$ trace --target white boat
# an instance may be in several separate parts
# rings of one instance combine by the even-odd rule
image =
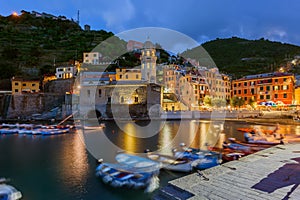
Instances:
[[[2,178],[0,180],[0,199],[3,200],[17,200],[22,198],[22,195],[20,191],[16,190],[13,186],[9,185],[6,184],[6,179]]]
[[[191,172],[193,169],[193,162],[195,162],[187,159],[177,158],[176,158],[172,156],[155,153],[148,153],[147,155],[149,159],[159,162],[162,164],[162,168],[173,171],[182,172]]]
[[[161,163],[154,161],[150,159],[139,156],[123,153],[118,153],[115,158],[117,162],[125,166],[127,166],[133,168],[138,169],[141,171],[154,174],[159,174],[159,170],[160,170],[162,166]]]

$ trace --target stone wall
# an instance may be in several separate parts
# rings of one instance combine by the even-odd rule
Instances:
[[[65,92],[72,92],[73,90],[74,80],[73,78],[71,79],[60,79],[47,82],[44,87],[44,92],[46,93],[59,94],[63,95],[67,93]]]
[[[7,114],[7,118],[20,118],[25,119],[29,118],[33,114],[37,114],[37,113],[41,114],[50,110],[56,107],[61,107],[64,101],[64,95],[43,93],[39,94],[26,94],[12,95],[10,100],[10,104],[8,108]]]

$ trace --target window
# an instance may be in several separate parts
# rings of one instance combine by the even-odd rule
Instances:
[[[266,99],[270,99],[270,95],[266,95]]]
[[[241,83],[238,83],[239,88],[241,85]]]
[[[235,87],[238,85],[234,84],[234,88]]]
[[[275,79],[276,84],[278,81],[278,79]]]
[[[121,103],[124,103],[124,97],[122,95],[121,99]]]
[[[85,54],[85,57],[88,57],[88,54]]]
[[[96,55],[98,54],[93,54],[94,57],[98,56]]]
[[[238,90],[238,94],[241,94],[241,90]]]
[[[136,79],[139,79],[139,75],[137,73],[136,75]]]
[[[276,94],[275,93],[274,98],[278,98],[278,94]]]
[[[255,91],[253,87],[251,90],[251,94],[254,94]]]
[[[269,91],[270,91],[270,86],[266,86],[266,90]]]
[[[120,79],[122,79],[122,75],[119,75]]]
[[[284,78],[283,81],[285,82],[287,79],[288,78]]]
[[[98,92],[99,97],[101,97],[102,91],[103,90],[99,89]]]
[[[274,86],[273,89],[274,90],[278,90],[280,88],[278,86]]]
[[[15,89],[15,92],[19,92],[18,89]]]
[[[244,86],[247,86],[247,82],[244,82]]]
[[[135,103],[138,103],[138,97],[135,97]]]
[[[260,91],[264,90],[263,89],[263,87],[260,87]]]
[[[125,78],[128,79],[128,75],[126,75]]]
[[[18,86],[20,84],[17,82],[15,82],[15,86]]]
[[[283,85],[283,90],[288,90],[288,86],[287,85]]]
[[[236,90],[234,90],[234,95],[236,95]]]
[[[244,100],[247,101],[247,97],[244,97]]]
[[[26,86],[26,83],[21,84],[24,86]]]
[[[283,98],[287,98],[287,94],[285,92],[283,95]]]
[[[260,95],[260,98],[261,100],[264,99],[264,95]]]
[[[247,94],[247,89],[244,89],[244,94]]]
[[[87,96],[90,97],[90,90],[87,90]]]
[[[37,85],[33,83],[32,85],[33,87]]]
[[[37,90],[32,90],[33,93],[37,92],[35,91]]]

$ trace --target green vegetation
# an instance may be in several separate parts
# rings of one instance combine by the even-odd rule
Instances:
[[[23,68],[36,68],[40,70],[40,74],[47,72],[54,72],[54,62],[56,65],[72,63],[76,60],[82,60],[82,53],[91,51],[94,48],[101,42],[109,37],[113,36],[113,33],[101,30],[99,31],[83,31],[78,24],[71,20],[55,19],[39,17],[36,17],[27,12],[23,11],[23,14],[19,16],[15,16],[11,15],[7,17],[0,16],[0,56],[1,62],[0,66],[3,73],[0,74],[0,79],[10,78],[15,75],[21,75],[26,76],[26,72],[24,72]],[[28,76],[32,76],[32,74],[28,74]]]
[[[239,107],[239,108],[245,104],[245,102],[244,98],[239,97],[235,96],[234,96],[230,99],[230,103],[232,107]]]
[[[186,57],[197,59],[207,55],[199,52],[203,52],[202,47],[206,50],[214,61],[216,65],[220,71],[232,75],[235,79],[246,75],[270,72],[271,71],[276,71],[280,66],[285,65],[287,61],[292,59],[296,55],[300,55],[300,47],[295,45],[285,44],[278,42],[273,42],[262,38],[258,40],[248,40],[235,37],[227,39],[218,39],[208,42],[204,43],[203,45],[190,50],[185,51],[181,55],[186,58]],[[208,62],[201,63],[205,66],[209,65]],[[207,57],[206,60],[210,60]]]

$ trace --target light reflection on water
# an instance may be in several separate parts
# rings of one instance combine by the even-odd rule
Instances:
[[[95,177],[95,173],[96,164],[95,159],[103,158],[108,162],[115,162],[114,158],[118,149],[122,149],[131,152],[142,152],[148,148],[154,150],[161,149],[165,153],[171,153],[172,147],[178,147],[179,143],[183,142],[195,148],[205,148],[207,144],[211,145],[216,144],[220,146],[227,137],[236,137],[243,140],[243,134],[235,129],[242,127],[252,127],[256,126],[260,128],[274,130],[275,124],[270,126],[249,124],[242,122],[226,122],[224,126],[216,126],[216,122],[193,120],[191,121],[166,121],[160,133],[152,137],[143,139],[131,136],[118,128],[114,122],[105,122],[106,126],[102,131],[95,130],[86,134],[78,131],[79,134],[69,134],[49,137],[39,136],[21,136],[16,135],[8,136],[0,136],[0,152],[5,152],[0,155],[1,171],[0,176],[7,177],[13,179],[12,184],[22,191],[25,200],[46,199],[94,199],[103,197],[103,199],[145,199],[144,193],[140,193],[114,189],[103,184],[100,180]],[[300,135],[300,126],[284,125],[280,125],[279,133],[286,134],[295,134]],[[167,183],[167,180],[179,177],[178,173],[162,172],[161,183]],[[97,149],[100,145],[104,150],[93,158],[90,154],[91,150]],[[124,122],[125,130],[134,133],[135,129],[129,122]],[[93,146],[87,151],[82,140],[89,141],[93,141]]]

